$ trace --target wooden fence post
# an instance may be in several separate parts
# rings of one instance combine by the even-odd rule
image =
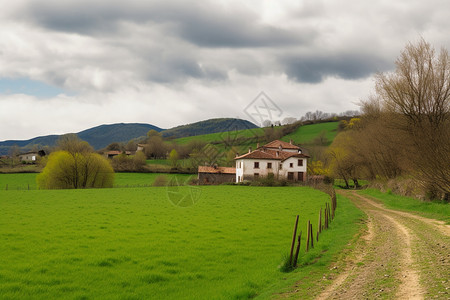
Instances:
[[[297,265],[298,257],[301,243],[301,239],[302,231],[300,231],[300,233],[298,237],[298,241],[296,250],[294,258],[293,266],[296,267]]]
[[[291,247],[289,260],[289,264],[292,265],[292,260],[293,252],[295,244],[295,241],[297,229],[299,217],[299,215],[297,215],[296,218],[294,229],[292,242]]]
[[[322,215],[322,208],[320,208],[319,216],[318,227],[318,233],[321,233],[322,229],[321,230],[322,219],[321,221]]]
[[[314,248],[314,244],[313,239],[314,241],[313,234],[312,223],[310,223],[310,228],[311,240],[310,238],[311,242],[311,248]]]
[[[309,250],[310,238],[310,222],[308,219],[307,230],[307,235],[306,248],[306,252],[310,251]]]

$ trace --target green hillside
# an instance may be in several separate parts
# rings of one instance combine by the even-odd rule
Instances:
[[[309,125],[305,125],[300,127],[294,132],[283,137],[282,140],[288,142],[292,139],[295,143],[300,144],[310,143],[316,138],[324,131],[325,136],[329,142],[329,145],[333,141],[337,133],[339,122],[327,122],[325,123],[313,124]]]
[[[162,131],[162,136],[166,138],[179,138],[192,136],[196,136],[206,134],[219,133],[233,130],[254,129],[259,127],[246,120],[231,118],[218,118],[216,119],[211,119],[190,124],[178,126],[167,130]]]
[[[176,139],[174,141],[179,144],[187,144],[193,141],[198,140],[215,145],[219,147],[230,145],[240,148],[250,146],[255,147],[258,142],[262,144],[265,142],[264,128],[256,128],[254,129],[250,129],[227,132],[193,136]],[[313,124],[301,126],[292,133],[281,138],[281,140],[289,142],[292,138],[293,143],[301,145],[309,143],[322,134],[322,131],[330,144],[336,135],[339,122],[327,122],[323,123]],[[275,127],[275,130],[281,130],[281,127]]]

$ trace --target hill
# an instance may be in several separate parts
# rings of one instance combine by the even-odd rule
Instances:
[[[258,128],[258,126],[248,121],[240,119],[230,118],[219,118],[215,119],[211,119],[190,124],[178,126],[164,131],[162,133],[163,137],[168,138],[179,138],[209,134],[239,130],[247,129],[251,129]]]
[[[101,149],[113,142],[127,142],[132,139],[138,138],[146,135],[149,130],[153,129],[159,132],[164,130],[156,126],[148,124],[134,123],[120,123],[118,124],[102,125],[95,127],[76,133],[81,139],[86,141],[96,149]],[[28,140],[11,140],[0,142],[0,155],[8,154],[10,146],[16,145],[20,147],[22,151],[27,151],[31,149],[36,145],[43,146],[54,146],[60,135],[50,135],[33,138]]]
[[[266,128],[254,128],[250,129],[247,129],[201,135],[179,138],[174,140],[177,144],[184,145],[196,140],[202,141],[215,146],[219,151],[223,151],[231,145],[237,149],[240,153],[247,151],[249,147],[255,148],[256,143],[264,144],[264,143],[273,139],[265,134]],[[326,139],[326,144],[330,145],[337,133],[339,122],[327,122],[305,125],[301,125],[291,133],[283,136],[279,139],[288,142],[291,140],[296,144],[308,148],[311,146],[315,146],[316,142],[315,140],[323,134]],[[274,132],[283,131],[284,126],[274,128]]]
[[[123,123],[97,126],[77,133],[78,137],[86,141],[97,150],[101,149],[114,142],[127,142],[133,139],[138,139],[146,136],[147,132],[152,129],[162,133],[163,137],[168,138],[176,138],[194,136],[204,134],[220,133],[221,132],[257,128],[259,127],[249,121],[233,118],[222,118],[218,119],[211,119],[190,124],[178,126],[170,129],[165,130],[153,125],[138,123]],[[48,135],[34,138],[27,140],[11,140],[0,142],[0,155],[5,155],[9,153],[10,147],[15,145],[19,146],[22,152],[29,151],[36,145],[40,147],[47,146],[54,146],[60,135]]]

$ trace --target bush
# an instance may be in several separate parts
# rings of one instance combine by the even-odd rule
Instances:
[[[91,188],[101,188],[112,187],[114,182],[114,172],[108,160],[100,155],[95,153],[70,153],[67,151],[58,151],[50,154],[46,165],[41,174],[38,175],[36,180],[39,188],[44,189],[68,189]]]
[[[160,175],[156,177],[154,183],[153,181],[153,186],[157,187],[166,186],[167,186],[168,182],[168,179],[166,175]]]

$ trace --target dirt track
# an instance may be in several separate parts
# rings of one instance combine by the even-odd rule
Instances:
[[[450,226],[438,221],[424,218],[413,214],[387,209],[380,204],[366,197],[361,196],[351,191],[340,191],[341,194],[351,199],[355,205],[367,214],[368,218],[367,231],[356,247],[353,253],[348,256],[340,273],[333,278],[331,284],[326,287],[316,299],[371,299],[375,298],[396,299],[450,299]]]

